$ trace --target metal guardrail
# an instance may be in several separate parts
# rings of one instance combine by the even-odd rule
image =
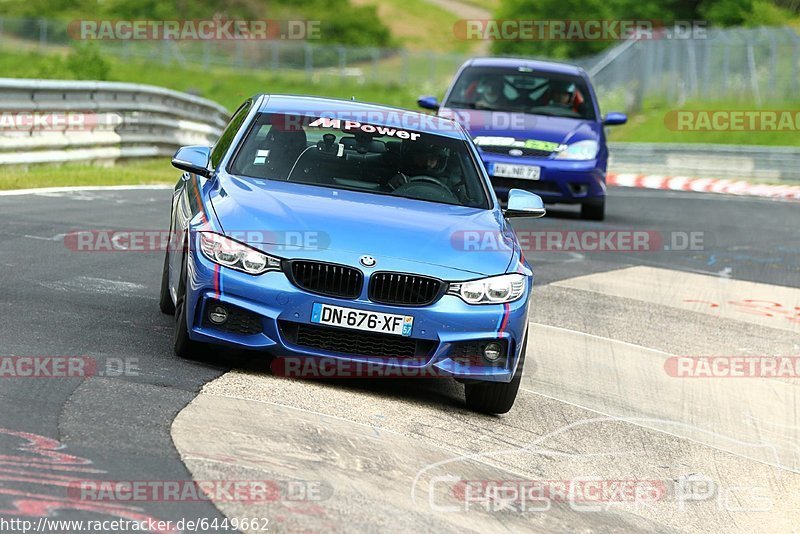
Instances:
[[[111,82],[67,81],[0,78],[0,165],[22,165],[79,161],[111,163],[121,159],[171,156],[177,147],[185,145],[212,145],[227,123],[228,111],[212,101],[184,93],[148,85]],[[698,177],[800,181],[800,148],[696,144],[642,143],[610,143],[610,170],[619,173],[654,174]],[[12,123],[20,115],[39,115],[44,123]],[[82,124],[67,124],[70,114],[77,114]],[[61,122],[53,123],[53,117],[61,116]]]
[[[171,156],[178,146],[195,144],[210,145],[218,138],[227,121],[228,111],[212,101],[184,93],[148,85],[110,82],[39,80],[0,78],[0,165],[89,161],[110,163],[126,158]]]
[[[750,179],[780,181],[800,181],[800,148],[710,144],[633,143],[609,143],[610,158],[609,167],[613,172],[712,178]]]

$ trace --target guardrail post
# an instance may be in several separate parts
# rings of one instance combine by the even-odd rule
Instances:
[[[280,52],[279,48],[280,44],[278,41],[272,41],[270,44],[270,59],[271,69],[276,71],[279,67],[280,61]]]
[[[774,98],[778,95],[777,72],[777,57],[778,53],[777,48],[777,43],[775,39],[774,33],[770,32],[768,35],[770,42],[770,52],[769,71],[770,79],[769,90],[772,97]]]
[[[39,44],[41,49],[45,48],[47,41],[47,37],[48,23],[47,19],[41,18],[39,21]]]
[[[746,47],[747,51],[747,56],[748,68],[751,85],[751,89],[757,106],[761,106],[761,98],[758,77],[755,59],[754,48],[752,42],[748,42]]]
[[[311,45],[305,42],[304,46],[304,50],[305,70],[307,79],[310,80],[313,78],[313,51]]]
[[[730,87],[726,82],[731,79],[731,53],[730,49],[731,45],[731,41],[724,33],[720,33],[722,44],[722,86],[719,92],[727,97],[731,91]]]
[[[798,61],[800,61],[800,37],[792,29],[788,29],[792,42],[792,69],[791,82],[792,94],[796,95],[798,91]]]
[[[210,42],[204,39],[202,49],[202,60],[204,69],[208,69],[210,65]]]
[[[237,39],[235,41],[235,65],[242,67],[244,66],[244,60],[243,55],[242,44],[241,40]]]

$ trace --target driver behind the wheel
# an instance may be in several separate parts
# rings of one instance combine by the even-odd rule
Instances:
[[[411,179],[420,176],[433,178],[446,185],[445,174],[448,161],[448,152],[445,148],[426,143],[414,142],[405,142],[403,160],[400,171],[391,178],[388,183],[391,188],[395,189],[406,183]]]

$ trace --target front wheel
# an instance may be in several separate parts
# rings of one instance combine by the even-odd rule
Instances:
[[[492,414],[503,414],[508,412],[512,407],[517,396],[521,381],[527,344],[527,333],[526,333],[514,378],[509,383],[493,382],[484,382],[465,385],[466,403],[468,408],[479,413]]]
[[[592,201],[588,201],[581,206],[581,218],[589,220],[595,220],[600,221],[604,220],[605,214],[605,198],[600,198]]]
[[[188,257],[184,255],[178,287],[177,297],[177,301],[175,305],[175,322],[173,340],[174,353],[181,358],[190,359],[200,359],[203,355],[204,345],[190,339],[188,331],[187,311],[186,284],[188,274],[187,269]]]
[[[168,250],[165,254],[165,258],[162,273],[159,301],[159,306],[162,313],[169,315],[174,315],[176,311],[175,309],[175,305],[169,292],[169,254]]]

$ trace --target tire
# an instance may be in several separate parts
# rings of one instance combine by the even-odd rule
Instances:
[[[162,313],[169,315],[173,315],[176,313],[175,304],[172,300],[169,290],[169,252],[165,252],[165,256],[164,265],[162,271],[162,276],[159,300],[159,307]]]
[[[600,198],[602,199],[589,201],[581,205],[581,219],[601,221],[605,219],[605,198]]]
[[[175,307],[175,323],[173,339],[173,349],[175,354],[179,357],[193,360],[202,359],[205,354],[205,345],[201,343],[191,340],[188,333],[186,303],[187,258],[185,254],[182,263],[181,274],[178,287],[177,300]]]
[[[507,383],[495,382],[484,382],[465,385],[466,404],[469,409],[483,414],[503,414],[508,412],[515,402],[521,381],[527,345],[527,333],[526,333],[515,375],[511,382]]]

